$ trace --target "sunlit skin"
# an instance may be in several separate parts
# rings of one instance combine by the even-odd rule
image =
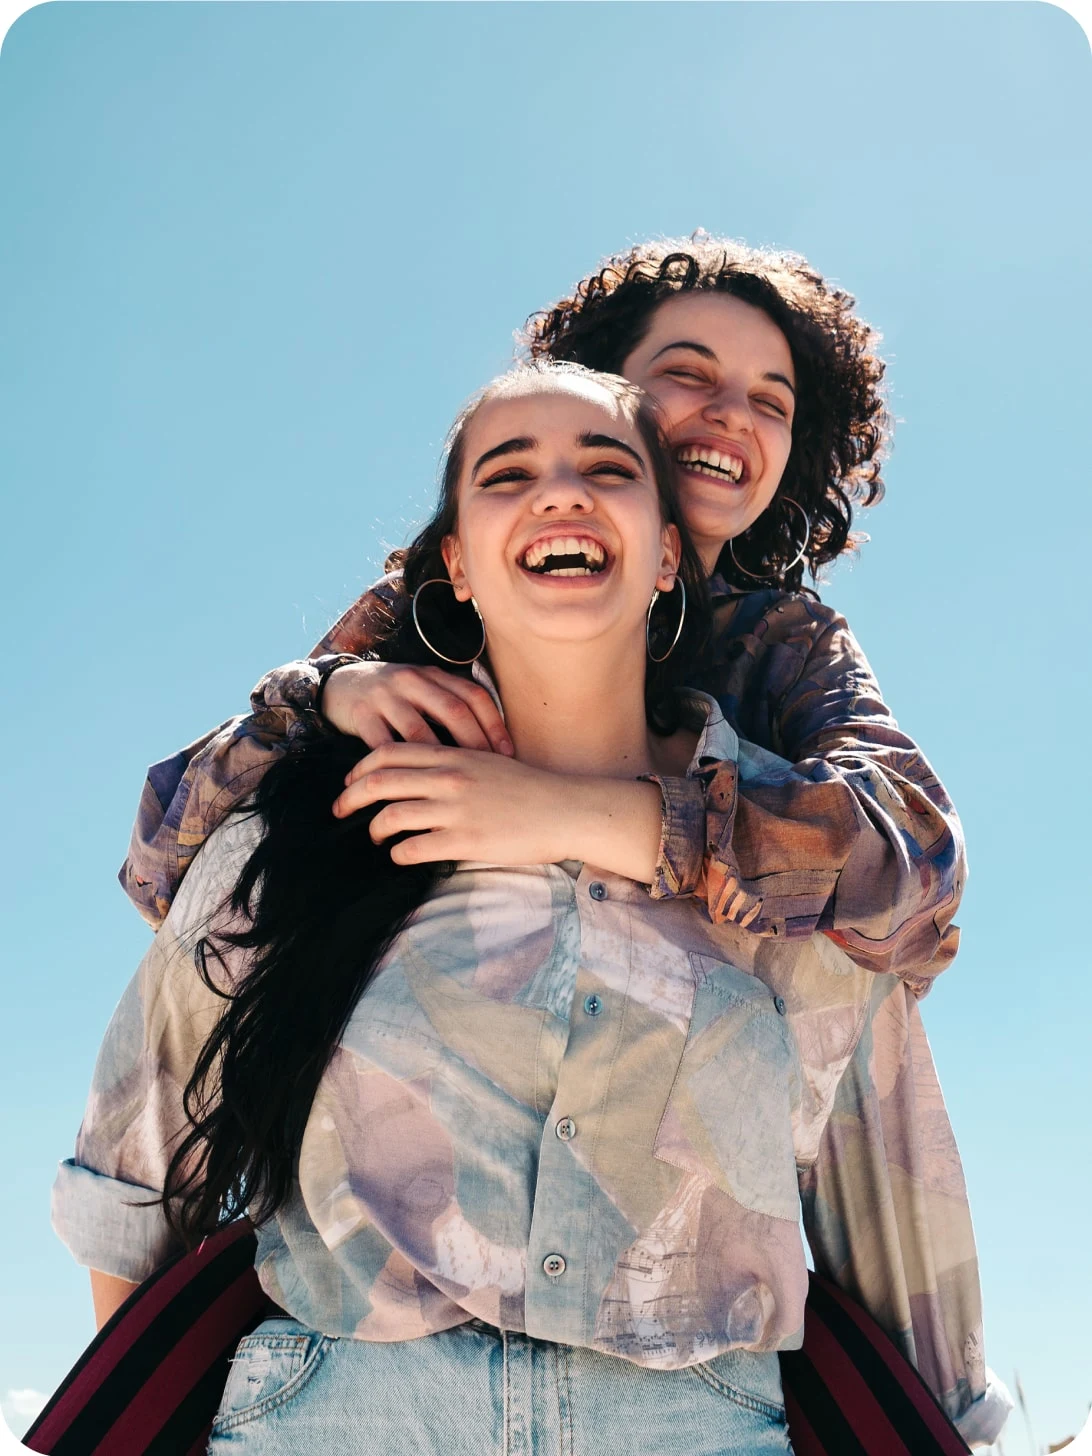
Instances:
[[[682,465],[679,473],[684,511],[705,566],[711,572],[725,542],[745,531],[771,502],[784,471],[792,443],[796,377],[789,343],[767,314],[730,295],[701,291],[669,297],[652,315],[648,332],[623,363],[623,372],[655,398],[674,454],[702,445],[745,461],[745,473],[739,484]],[[414,668],[391,664],[367,663],[340,668],[328,681],[322,710],[341,731],[355,733],[374,745],[398,737],[414,742],[439,742],[428,721],[442,723],[460,746],[512,753],[512,745],[496,708],[484,690],[438,668]]]
[[[670,297],[652,314],[648,331],[624,361],[622,372],[654,398],[679,469],[683,511],[706,570],[712,572],[725,542],[745,532],[773,500],[791,452],[797,376],[787,339],[764,311],[728,295],[704,291]],[[438,669],[367,663],[341,668],[328,680],[322,711],[342,732],[354,732],[373,745],[389,743],[408,769],[413,750],[394,742],[396,735],[409,744],[439,744],[431,723],[443,724],[462,748],[490,750],[485,759],[513,754],[510,731],[485,689]],[[608,803],[628,812],[635,836],[629,848],[593,835],[588,818],[573,807],[593,805],[595,794],[576,801],[559,783],[553,818],[574,812],[568,857],[586,860],[645,883],[654,872],[660,807],[637,782],[619,787]],[[464,795],[480,795],[472,818],[477,828],[461,839],[464,857],[510,863],[555,859],[544,839],[534,857],[521,861],[486,854],[485,844],[497,849],[497,825],[511,824],[511,802],[498,782],[495,790],[464,784]],[[677,458],[703,447],[741,465],[740,479],[732,480],[724,469],[714,475]],[[360,786],[375,755],[368,755],[336,803],[334,812],[345,815],[371,801]],[[408,840],[396,852],[426,858],[444,857]]]
[[[409,832],[390,852],[397,863],[472,858],[503,864],[545,863],[575,858],[639,881],[652,878],[659,848],[661,792],[638,774],[684,774],[696,739],[691,732],[660,738],[650,732],[645,716],[646,616],[654,590],[673,592],[680,543],[675,528],[663,522],[655,483],[640,437],[609,394],[585,383],[554,384],[546,390],[492,401],[469,423],[458,493],[458,525],[443,547],[456,595],[477,600],[484,622],[490,667],[500,690],[516,758],[424,743],[386,743],[365,756],[349,776],[334,812],[345,815],[374,802],[389,801],[371,823],[377,842]],[[585,555],[601,557],[603,569],[591,575],[550,577],[534,571],[534,564],[561,565],[577,541]],[[550,561],[537,561],[545,542],[557,544]]]
[[[643,692],[645,615],[653,590],[671,591],[679,548],[677,531],[662,521],[655,483],[640,435],[610,396],[594,386],[566,381],[565,388],[488,401],[469,422],[464,440],[464,464],[458,492],[458,525],[444,547],[445,562],[460,600],[474,596],[484,617],[491,666],[507,699],[507,658],[517,665],[533,646],[535,662],[550,666],[557,645],[571,666],[578,644],[603,660],[602,670],[612,674],[624,663],[628,683]],[[603,552],[602,570],[583,576],[541,575],[524,567],[529,548],[565,538],[587,540]]]
[[[707,570],[711,572],[725,542],[744,532],[770,504],[783,474],[791,450],[796,380],[790,345],[776,324],[761,310],[730,295],[692,291],[668,299],[654,312],[647,334],[625,360],[621,372],[655,398],[675,460],[690,447],[705,447],[743,462],[743,476],[738,484],[679,461],[682,502],[686,520]]]

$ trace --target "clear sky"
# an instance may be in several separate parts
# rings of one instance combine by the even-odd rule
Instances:
[[[902,724],[925,748],[965,818],[973,871],[962,912],[963,950],[923,1008],[971,1186],[985,1290],[987,1358],[1008,1381],[1019,1368],[1041,1443],[1072,1433],[1092,1399],[1089,1112],[1092,987],[1087,925],[1090,508],[1088,458],[1091,85],[1089,45],[1075,21],[1056,7],[987,4],[47,5],[19,18],[0,54],[0,289],[0,569],[4,673],[0,1107],[6,1195],[0,1208],[0,1399],[9,1418],[57,1382],[93,1331],[86,1278],[48,1227],[54,1164],[71,1153],[98,1042],[149,935],[115,882],[146,765],[241,708],[261,671],[306,651],[430,503],[441,438],[460,400],[509,360],[513,329],[612,250],[649,235],[707,229],[800,251],[854,293],[884,335],[897,433],[886,502],[863,521],[873,541],[822,590],[851,621]],[[1004,1439],[1007,1456],[1029,1451],[1018,1413]]]

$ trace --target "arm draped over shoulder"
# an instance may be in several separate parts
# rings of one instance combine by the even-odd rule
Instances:
[[[695,894],[706,902],[712,920],[733,922],[758,936],[797,938],[824,931],[862,967],[899,976],[920,996],[956,954],[959,930],[952,924],[966,874],[962,827],[945,789],[916,744],[902,731],[885,703],[865,655],[842,617],[809,595],[765,591],[730,594],[718,601],[712,665],[705,683],[743,739],[739,763],[710,764],[700,781],[657,778],[664,798],[663,842],[651,892],[656,899]],[[387,575],[353,604],[307,658],[267,673],[253,691],[250,714],[237,716],[149,771],[121,882],[150,924],[160,924],[197,849],[288,744],[318,697],[325,675],[348,654],[369,655],[401,599],[399,578]]]

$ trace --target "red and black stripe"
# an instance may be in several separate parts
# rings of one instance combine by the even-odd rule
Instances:
[[[802,1350],[781,1354],[782,1379],[794,1456],[965,1456],[969,1449],[920,1375],[873,1319],[829,1281],[811,1273]]]
[[[53,1456],[203,1456],[237,1342],[276,1310],[260,1288],[254,1268],[256,1242],[251,1225],[242,1219],[207,1239],[195,1253],[178,1256],[141,1285],[97,1335],[23,1439],[28,1449]],[[967,1456],[969,1450],[919,1374],[874,1320],[827,1280],[811,1274],[802,1350],[781,1355],[782,1379],[794,1456]]]
[[[29,1449],[54,1456],[184,1456],[203,1449],[225,1384],[230,1360],[238,1341],[264,1318],[271,1308],[254,1272],[255,1238],[249,1223],[241,1221],[217,1233],[192,1254],[178,1256],[141,1285],[103,1327],[22,1440]]]

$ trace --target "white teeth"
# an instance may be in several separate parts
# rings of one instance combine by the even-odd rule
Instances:
[[[736,483],[741,479],[743,472],[743,461],[735,456],[705,447],[688,447],[679,451],[676,457],[679,463],[688,465],[692,468],[707,464],[711,469],[699,473],[722,476],[726,474]]]
[[[533,570],[550,556],[582,556],[590,566],[601,566],[605,560],[605,551],[600,543],[591,538],[567,536],[546,538],[533,543],[523,555],[523,566]],[[580,574],[586,568],[569,568],[566,570]],[[548,574],[558,574],[554,571]]]

